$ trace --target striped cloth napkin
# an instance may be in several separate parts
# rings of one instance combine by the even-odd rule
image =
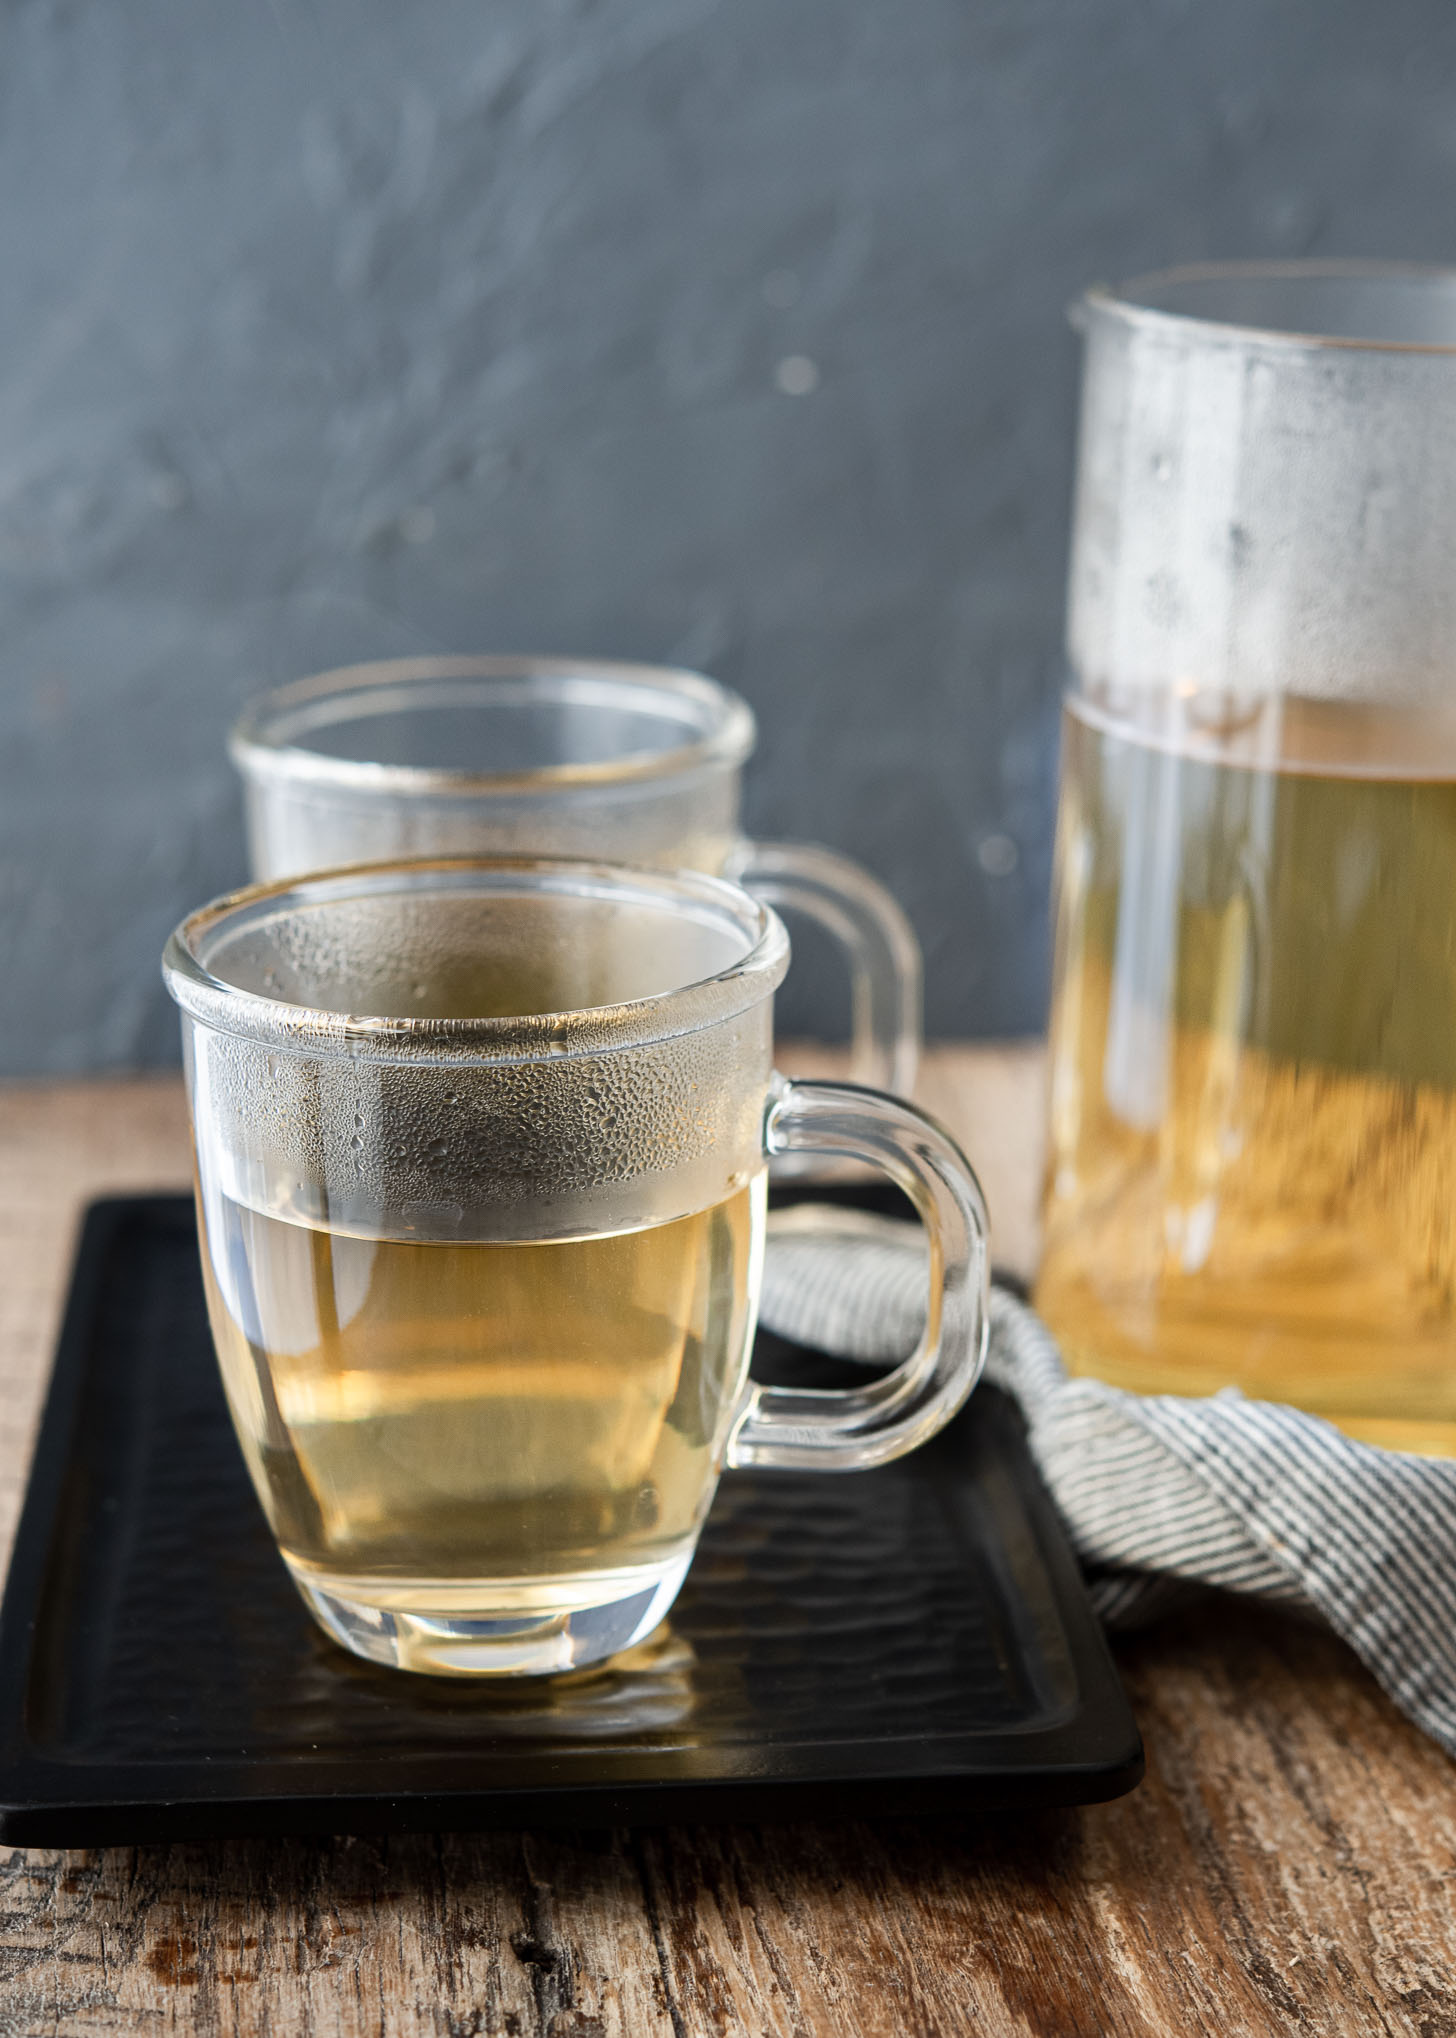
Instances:
[[[1456,1755],[1456,1464],[1358,1444],[1318,1417],[1227,1390],[1207,1399],[1138,1396],[1093,1380],[1068,1378],[1054,1340],[1034,1313],[1002,1288],[993,1288],[987,1377],[1015,1397],[1027,1422],[1030,1447],[1082,1560],[1096,1609],[1110,1627],[1140,1626],[1209,1587],[1249,1593],[1322,1617],[1358,1654],[1404,1712],[1451,1753]],[[770,1331],[843,1358],[878,1364],[897,1361],[914,1348],[923,1324],[927,1249],[917,1224],[825,1205],[801,1205],[773,1214],[759,1318]]]

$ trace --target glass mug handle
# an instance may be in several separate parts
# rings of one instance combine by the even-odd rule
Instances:
[[[846,953],[850,971],[852,1004],[850,1073],[854,1081],[908,1096],[914,1087],[921,1036],[921,962],[919,946],[908,919],[891,893],[852,861],[820,846],[744,841],[732,854],[723,873],[765,903],[803,912],[837,940]]]
[[[926,1326],[916,1350],[898,1368],[863,1388],[838,1391],[791,1389],[750,1383],[726,1451],[729,1466],[850,1471],[881,1465],[926,1443],[958,1412],[981,1375],[988,1334],[989,1225],[982,1193],[968,1161],[949,1134],[916,1108],[889,1096],[845,1084],[775,1078],[763,1124],[766,1154],[809,1153],[866,1161],[880,1168],[912,1199],[925,1225],[930,1251]]]

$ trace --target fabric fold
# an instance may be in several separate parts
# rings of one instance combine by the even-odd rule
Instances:
[[[1316,1416],[1226,1390],[1210,1398],[1144,1397],[1067,1373],[1054,1340],[1032,1310],[1003,1289],[993,1288],[987,1377],[1015,1398],[1027,1423],[1030,1448],[1079,1554],[1099,1614],[1110,1627],[1142,1626],[1208,1587],[1253,1595],[1323,1618],[1361,1657],[1402,1710],[1451,1753],[1456,1754],[1456,1465],[1358,1443]],[[919,1226],[860,1212],[800,1205],[773,1217],[760,1314],[765,1327],[803,1344],[864,1363],[895,1363],[912,1349],[923,1327],[927,1248]]]

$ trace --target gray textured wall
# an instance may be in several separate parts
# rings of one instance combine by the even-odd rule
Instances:
[[[1076,355],[1062,306],[1089,279],[1196,256],[1317,251],[1456,258],[1456,12],[1446,0],[591,0],[5,0],[0,41],[0,1069],[67,1070],[170,1059],[175,1029],[156,977],[162,937],[181,911],[241,873],[241,832],[221,734],[247,692],[327,663],[423,648],[544,648],[696,662],[746,691],[763,720],[750,815],[759,831],[817,836],[859,856],[898,888],[925,941],[933,1033],[1028,1031],[1042,1018],[1054,733]],[[827,1024],[829,1003],[806,984],[790,1018]]]

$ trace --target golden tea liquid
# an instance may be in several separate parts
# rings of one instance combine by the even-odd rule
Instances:
[[[264,1214],[225,1199],[212,1211],[205,1256],[210,1313],[230,1404],[255,1485],[295,1577],[369,1607],[434,1616],[487,1606],[546,1617],[651,1583],[688,1562],[744,1385],[757,1298],[764,1200],[763,1175],[710,1209],[644,1228],[545,1243],[427,1243],[353,1235]]]
[[[1296,1402],[1380,1444],[1456,1455],[1456,731],[1449,717],[1277,699],[1200,719],[1164,700],[1160,723],[1077,701],[1065,717],[1045,1251],[1035,1299],[1074,1368],[1141,1391],[1204,1394],[1232,1382],[1255,1396]]]

